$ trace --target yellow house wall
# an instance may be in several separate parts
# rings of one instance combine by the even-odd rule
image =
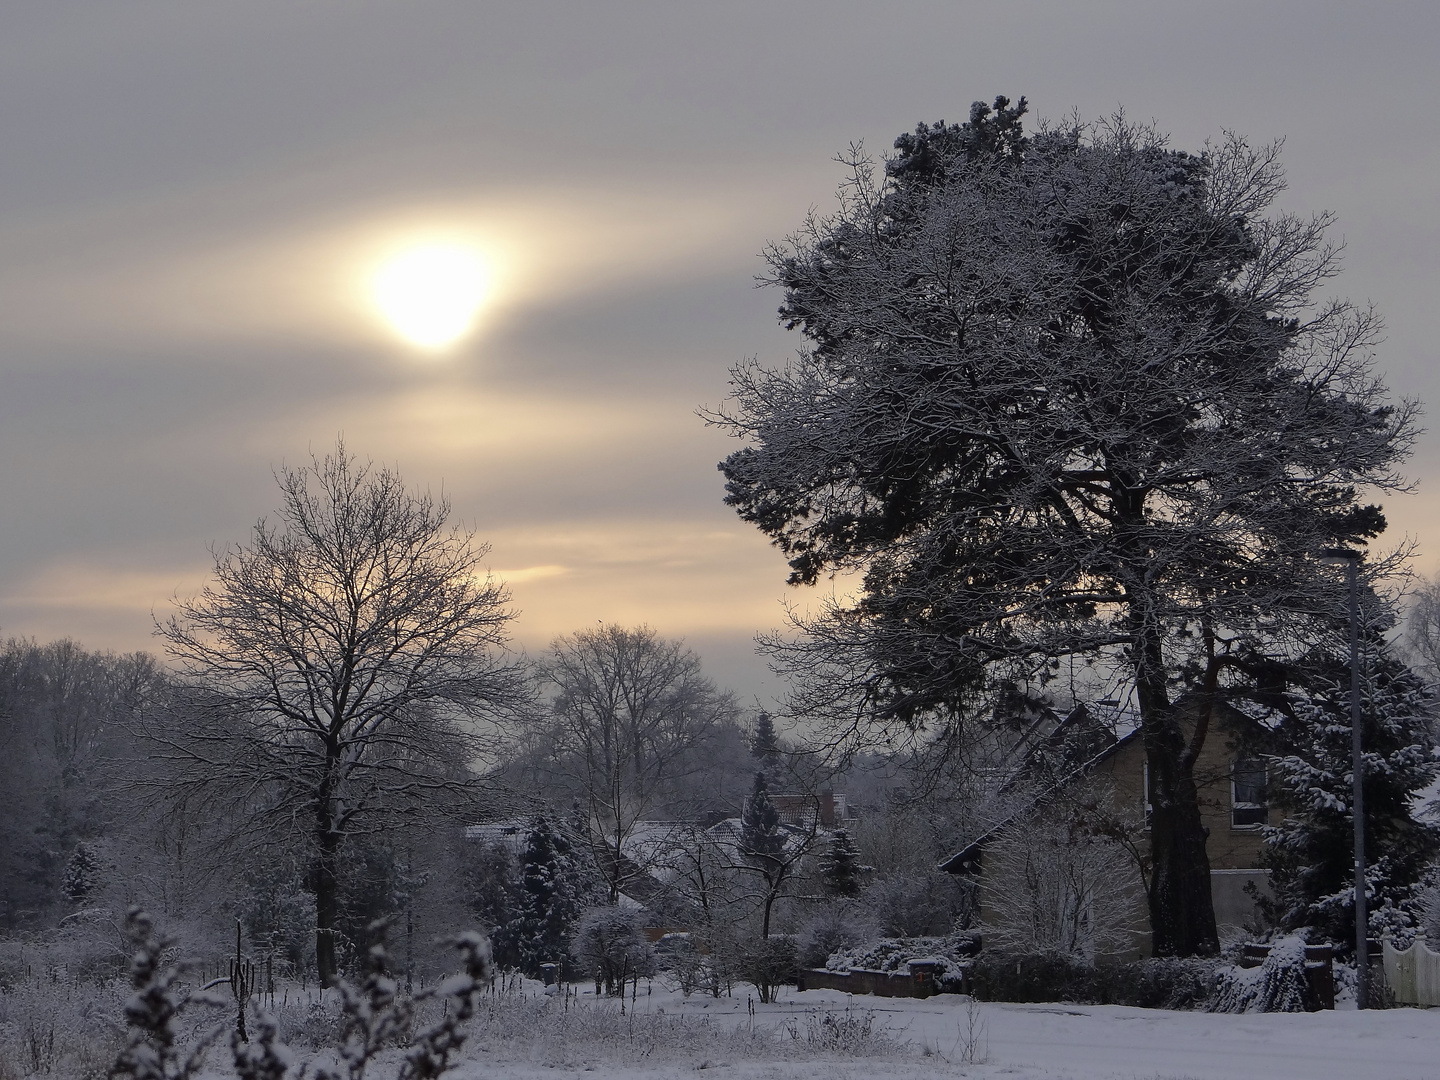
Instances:
[[[1212,896],[1222,937],[1244,935],[1256,921],[1255,902],[1246,892],[1246,884],[1253,883],[1262,893],[1268,891],[1265,875],[1257,870],[1263,841],[1260,826],[1233,827],[1231,773],[1239,753],[1227,721],[1227,709],[1219,708],[1195,766],[1201,820],[1208,830],[1207,849],[1212,871]],[[1135,737],[1094,768],[1082,783],[1111,789],[1117,809],[1132,807],[1140,817],[1146,805],[1144,749],[1140,740]],[[1136,933],[1133,947],[1102,959],[1113,961],[1137,959],[1152,954],[1150,935],[1147,930]],[[1149,915],[1142,895],[1132,921],[1136,926],[1149,928]],[[1141,854],[1148,858],[1148,831],[1140,839]],[[1266,823],[1273,823],[1275,812],[1270,810]]]

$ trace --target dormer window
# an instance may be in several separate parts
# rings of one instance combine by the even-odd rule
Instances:
[[[1268,823],[1267,769],[1263,759],[1239,759],[1234,763],[1232,771],[1232,829],[1255,829]]]

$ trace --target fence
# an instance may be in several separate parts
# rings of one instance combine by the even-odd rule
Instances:
[[[1440,954],[1431,950],[1421,938],[1416,940],[1405,950],[1394,949],[1388,939],[1383,942],[1383,962],[1385,977],[1397,1003],[1428,1006],[1440,1006]]]

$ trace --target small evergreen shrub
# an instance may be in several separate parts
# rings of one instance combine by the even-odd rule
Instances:
[[[1305,940],[1300,934],[1292,934],[1271,943],[1269,954],[1261,966],[1254,968],[1227,967],[1220,970],[1214,995],[1210,1005],[1210,1011],[1229,1013],[1264,1012],[1300,1012],[1313,1010],[1317,1005],[1311,998],[1306,978]]]

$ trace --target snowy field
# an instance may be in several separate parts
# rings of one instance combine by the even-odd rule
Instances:
[[[787,992],[776,1005],[755,1004],[755,1031],[774,1030],[775,1054],[689,1055],[673,1047],[662,1051],[663,1060],[617,1060],[609,1053],[571,1055],[495,1046],[462,1064],[452,1075],[458,1080],[557,1080],[562,1077],[629,1078],[644,1080],[702,1074],[730,1080],[862,1080],[925,1080],[929,1077],[967,1076],[1011,1080],[1132,1080],[1429,1080],[1440,1075],[1440,1010],[1341,1011],[1312,1014],[1227,1015],[1104,1006],[971,1004],[964,997],[945,995],[925,1000],[885,999],[823,991]],[[875,1028],[900,1044],[891,1052],[862,1058],[803,1052],[806,1027],[827,1012],[841,1016],[848,1007],[851,1017],[874,1013]],[[747,996],[713,999],[658,992],[639,996],[637,1012],[712,1018],[712,1023],[749,1028],[751,1021]]]

